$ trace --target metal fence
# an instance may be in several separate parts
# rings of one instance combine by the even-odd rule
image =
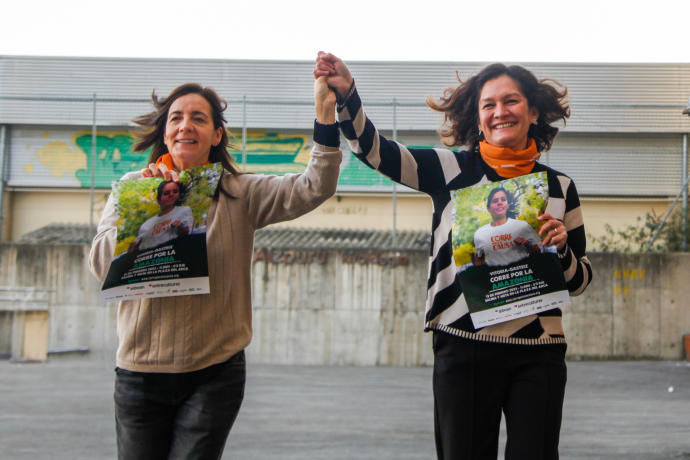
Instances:
[[[0,101],[9,101],[19,103],[37,102],[42,103],[71,103],[88,104],[91,109],[91,117],[90,122],[91,132],[90,171],[91,175],[90,188],[90,217],[89,224],[90,228],[94,228],[95,177],[97,148],[97,130],[100,126],[98,106],[104,104],[150,105],[151,99],[129,98],[103,98],[94,93],[89,97],[39,96],[24,96],[0,95]],[[248,107],[286,107],[292,109],[299,108],[301,112],[310,112],[309,119],[313,121],[313,101],[295,100],[276,100],[250,99],[245,96],[239,99],[226,99],[227,105],[235,108],[240,107],[241,114],[239,127],[241,131],[240,164],[243,170],[247,170],[247,151]],[[392,139],[397,141],[397,112],[399,107],[425,107],[424,103],[400,103],[394,99],[390,101],[371,101],[368,106],[374,108],[382,108],[390,112],[393,124],[392,133]],[[0,134],[0,165],[3,165],[2,172],[3,184],[7,183],[7,168],[8,156],[6,155],[7,133],[6,125],[2,124]],[[396,247],[397,241],[396,229],[397,191],[397,186],[393,181],[392,185],[393,207],[393,222],[392,226],[393,238],[392,244]],[[110,113],[108,126],[119,125],[131,125],[130,121],[136,114],[132,113],[130,117],[122,116],[114,120]],[[0,229],[2,225],[3,187],[0,187]],[[311,129],[310,124],[302,127],[302,129]],[[305,118],[301,113],[297,118]]]
[[[42,96],[0,95],[0,161],[3,183],[7,184],[8,172],[8,159],[7,150],[8,136],[6,125],[57,124],[91,127],[91,149],[89,160],[91,178],[90,185],[90,227],[94,226],[94,204],[96,183],[97,129],[102,127],[131,126],[130,120],[140,114],[151,110],[151,99],[135,98],[105,98],[94,93],[89,96]],[[227,99],[229,124],[230,129],[241,132],[240,163],[244,170],[247,165],[247,129],[265,128],[293,130],[310,130],[313,119],[313,102],[299,99],[264,99],[244,97]],[[423,102],[405,102],[394,98],[390,100],[366,100],[367,112],[376,121],[379,129],[389,132],[392,139],[397,140],[400,131],[431,133],[430,126],[437,127],[440,123],[440,116],[430,111]],[[630,128],[634,130],[639,118],[651,113],[657,113],[652,132],[659,132],[671,113],[681,114],[684,105],[642,104],[582,104],[572,103],[572,112],[601,113],[605,124],[609,118],[626,118],[620,124],[631,123]],[[681,151],[682,164],[680,176],[676,166],[666,167],[668,176],[662,180],[681,184],[675,202],[681,201],[684,224],[687,228],[688,177],[687,146],[687,134],[682,134],[683,144]],[[392,182],[392,188],[385,188],[392,192],[393,219],[392,226],[394,245],[396,231],[398,186]],[[28,110],[33,118],[22,118],[22,107],[38,103],[44,110],[37,111],[45,114],[44,118],[36,119],[36,109]],[[583,131],[590,129],[595,130],[596,122],[581,122]],[[0,187],[0,219],[2,219],[3,193]],[[548,164],[551,157],[548,153],[544,159]],[[66,106],[66,113],[64,119],[60,118]],[[678,127],[674,124],[673,131],[678,132]],[[419,124],[413,124],[412,120],[419,120]],[[686,241],[683,247],[687,250]]]

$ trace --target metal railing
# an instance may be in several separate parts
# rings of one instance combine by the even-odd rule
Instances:
[[[99,126],[98,113],[98,105],[105,103],[128,104],[150,104],[151,99],[100,97],[95,92],[89,96],[49,96],[0,95],[0,101],[35,102],[73,102],[91,105],[91,146],[89,166],[91,179],[89,187],[90,199],[89,226],[94,229],[94,215],[96,182],[97,130]],[[242,168],[246,170],[247,158],[247,130],[252,127],[248,121],[248,107],[255,106],[313,107],[313,101],[309,100],[285,99],[281,100],[254,98],[249,98],[245,95],[240,98],[231,98],[225,99],[231,107],[241,106],[241,146],[240,151]],[[427,106],[422,102],[404,102],[394,98],[390,100],[367,100],[366,105],[368,109],[384,108],[389,110],[392,123],[392,139],[398,141],[399,108],[422,108]],[[684,234],[687,234],[687,185],[687,159],[688,151],[686,134],[684,136],[682,179],[683,185],[677,197],[648,246],[650,248],[677,202],[682,198],[683,202],[683,223]],[[681,112],[683,105],[655,104],[603,104],[575,103],[570,106],[575,112],[576,108],[633,110],[644,109],[672,109]],[[0,125],[0,158],[1,176],[3,186],[7,183],[7,149],[8,137],[5,125]],[[393,247],[396,243],[397,223],[397,185],[392,182],[392,196],[393,218],[392,223]],[[3,187],[0,188],[0,230],[3,224]],[[129,125],[130,121],[124,116],[119,126]],[[687,240],[683,241],[683,248],[687,251]],[[115,126],[111,119],[107,126]],[[545,159],[548,165],[549,158],[547,153]]]

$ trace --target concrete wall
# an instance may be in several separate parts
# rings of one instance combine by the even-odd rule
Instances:
[[[78,190],[44,189],[46,190],[13,191],[6,203],[10,213],[10,221],[8,222],[9,234],[5,240],[13,241],[28,233],[47,225],[58,223],[79,223],[86,224],[90,223],[89,211],[90,207],[90,195],[89,190]],[[94,209],[93,222],[97,224],[107,200],[108,193],[97,191],[94,198]]]
[[[15,241],[25,234],[47,225],[58,223],[89,223],[90,194],[88,190],[35,189],[25,190],[16,189],[6,194],[4,229],[2,234],[5,241]],[[393,207],[391,195],[378,193],[363,194],[339,193],[313,211],[297,219],[276,225],[294,227],[390,230],[393,225]],[[609,223],[614,229],[621,230],[628,225],[636,225],[638,216],[644,218],[647,212],[653,211],[662,216],[670,205],[670,199],[652,198],[641,198],[635,199],[619,197],[598,198],[592,197],[581,197],[584,217],[588,235],[601,236],[605,233],[604,226]],[[398,230],[429,230],[432,213],[432,205],[428,196],[423,194],[397,193],[396,225]],[[107,192],[97,189],[94,202],[94,221],[97,223],[107,198]]]
[[[254,339],[247,352],[251,362],[356,365],[409,365],[432,364],[431,335],[422,332],[427,262],[426,254],[416,253],[314,251],[300,252],[256,250],[253,271],[254,309]],[[564,324],[569,344],[568,353],[571,358],[620,359],[679,359],[683,356],[681,336],[690,331],[690,286],[686,280],[690,269],[690,254],[650,255],[591,254],[596,277],[584,295],[573,299],[573,304],[564,311]],[[91,357],[112,359],[116,346],[115,321],[116,305],[102,305],[98,299],[98,285],[87,270],[88,245],[63,245],[53,246],[1,244],[0,249],[0,286],[55,288],[51,295],[49,350],[89,347]],[[7,343],[7,315],[0,315],[0,349]]]
[[[318,261],[310,264],[286,263],[289,259],[280,255],[286,252],[272,251],[265,257],[255,257],[253,269],[254,340],[248,351],[251,358],[260,362],[273,363],[385,365],[405,365],[432,364],[431,335],[423,333],[424,310],[427,258],[421,253],[402,254],[364,251],[339,253],[335,251],[312,252]],[[307,259],[309,253],[296,252],[295,259]]]
[[[630,225],[639,226],[638,217],[644,221],[647,212],[662,216],[666,213],[673,201],[673,197],[663,199],[658,197],[654,198],[594,197],[580,197],[585,226],[588,238],[588,247],[593,250],[591,236],[600,237],[606,235],[605,226],[609,225],[615,230],[624,230]],[[681,203],[677,203],[675,210],[680,210]]]
[[[682,335],[690,332],[690,286],[687,281],[690,270],[690,254],[594,254],[590,256],[596,277],[583,296],[576,298],[574,304],[564,312],[564,325],[569,344],[568,353],[574,357],[590,358],[655,359],[680,359],[685,355],[682,346]]]
[[[50,294],[50,313],[48,351],[88,347],[93,357],[107,358],[112,359],[116,345],[115,319],[116,305],[112,304],[105,306],[98,299],[99,285],[88,270],[87,261],[89,246],[84,244],[44,245],[22,245],[0,244],[0,286],[23,287],[32,287],[54,289]],[[0,315],[0,331],[6,331],[6,322],[11,320],[10,314]],[[0,339],[0,346],[5,342]],[[0,349],[0,353],[8,350]]]

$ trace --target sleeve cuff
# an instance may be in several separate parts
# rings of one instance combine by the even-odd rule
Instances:
[[[340,134],[337,122],[332,124],[322,124],[315,120],[314,125],[313,138],[316,143],[330,147],[340,147]]]
[[[570,267],[572,262],[572,258],[571,251],[567,243],[562,250],[557,250],[557,256],[560,263],[564,271]]]
[[[352,95],[354,94],[355,90],[355,83],[354,78],[348,91],[345,96],[341,99],[336,93],[337,110],[338,112],[342,111],[342,110]]]

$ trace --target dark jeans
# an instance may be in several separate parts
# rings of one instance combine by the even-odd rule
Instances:
[[[237,415],[243,398],[245,381],[245,364],[244,351],[240,351],[227,361],[198,371],[183,373],[142,373],[116,368],[115,390],[114,394],[118,452],[118,459],[220,459],[227,437]]]
[[[530,346],[481,342],[464,339],[442,332],[435,331],[433,339],[435,356],[433,378],[435,409],[435,424],[437,455],[440,460],[496,460],[497,456],[501,411],[505,414],[507,431],[506,460],[557,460],[563,400],[566,381],[565,344]]]

